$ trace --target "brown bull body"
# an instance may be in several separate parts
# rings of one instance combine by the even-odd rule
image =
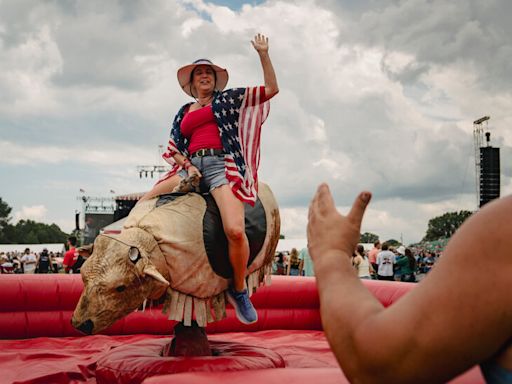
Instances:
[[[88,334],[99,332],[138,308],[149,299],[158,299],[165,295],[163,310],[172,319],[190,325],[194,317],[201,328],[208,322],[222,319],[225,315],[224,292],[230,280],[216,274],[209,263],[202,237],[202,217],[205,211],[205,200],[199,194],[191,193],[157,207],[157,198],[140,203],[131,211],[120,234],[115,236],[101,235],[95,241],[92,253],[81,269],[84,289],[73,315],[72,325]],[[253,291],[270,276],[272,263],[280,232],[280,219],[277,203],[269,187],[260,182],[258,196],[265,211],[266,231],[263,245],[249,266],[247,279],[249,291]]]

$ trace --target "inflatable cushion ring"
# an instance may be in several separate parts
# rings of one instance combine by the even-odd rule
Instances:
[[[171,338],[159,338],[145,340],[117,347],[105,353],[97,362],[96,375],[97,384],[116,383],[141,383],[147,378],[152,376],[184,372],[203,371],[211,372],[222,371],[234,371],[276,368],[285,368],[285,361],[281,356],[272,350],[257,346],[253,346],[230,342],[210,341],[213,356],[185,357],[170,357],[162,356],[162,353],[170,342]]]

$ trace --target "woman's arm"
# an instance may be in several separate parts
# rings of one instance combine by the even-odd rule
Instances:
[[[407,257],[403,256],[397,256],[395,260],[395,265],[399,266],[400,267],[406,266],[408,264],[408,260]]]
[[[512,246],[512,226],[508,223],[512,212],[512,196],[490,204],[464,223],[452,239],[437,267],[425,280],[397,302],[386,309],[353,274],[350,257],[359,237],[362,217],[371,196],[367,191],[359,195],[347,216],[339,215],[327,186],[321,184],[310,206],[308,229],[309,250],[314,262],[320,299],[322,323],[328,340],[344,372],[350,381],[369,382],[415,382],[444,382],[474,365],[492,357],[512,337],[512,297],[509,293],[512,262],[509,257]],[[460,265],[464,265],[464,274],[460,273]]]
[[[251,42],[253,46],[259,55],[263,71],[265,87],[265,93],[267,100],[272,98],[274,96],[279,92],[277,81],[274,69],[270,59],[268,51],[269,47],[268,42],[268,38],[258,33]]]
[[[357,255],[353,260],[353,266],[357,268],[359,266],[362,261],[362,257],[359,255]]]
[[[173,157],[176,163],[182,167],[187,171],[189,176],[196,174],[200,177],[202,176],[199,170],[193,165],[192,164],[188,158],[179,153],[176,153]]]

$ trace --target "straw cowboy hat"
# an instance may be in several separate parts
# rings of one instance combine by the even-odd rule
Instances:
[[[199,65],[207,65],[211,67],[214,71],[215,76],[216,80],[215,89],[220,91],[224,89],[227,84],[229,76],[227,70],[218,66],[214,64],[208,59],[200,59],[193,62],[192,64],[186,65],[180,68],[177,73],[178,80],[181,87],[185,93],[192,97],[197,97],[192,92],[191,75],[194,69]]]

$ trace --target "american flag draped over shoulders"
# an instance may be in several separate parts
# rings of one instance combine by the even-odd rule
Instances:
[[[216,120],[225,154],[226,176],[234,193],[241,201],[254,205],[257,197],[257,185],[258,181],[257,172],[260,160],[260,139],[261,127],[269,114],[269,103],[265,97],[265,87],[238,88],[230,89],[220,92],[215,92],[212,104],[212,110]],[[181,108],[174,119],[168,144],[167,150],[162,157],[173,167],[159,182],[167,179],[177,173],[180,168],[173,158],[176,153],[180,153],[188,158],[188,140],[181,134],[180,125],[189,103]]]

